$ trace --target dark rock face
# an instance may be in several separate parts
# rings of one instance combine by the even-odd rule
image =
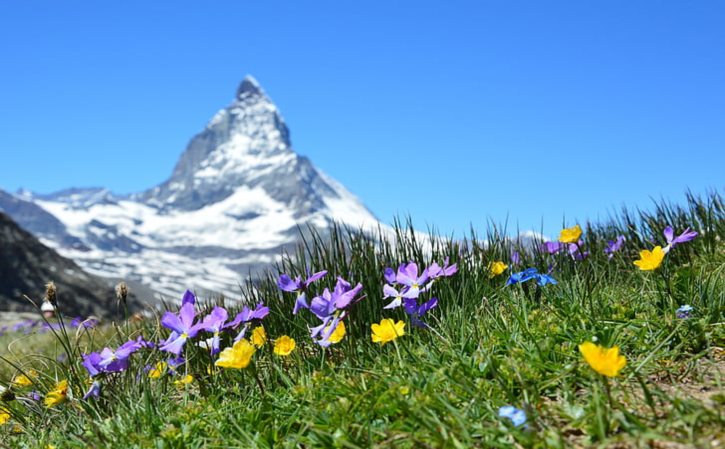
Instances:
[[[112,281],[99,278],[85,272],[72,261],[61,256],[53,250],[43,245],[34,236],[22,229],[5,214],[0,212],[0,311],[33,311],[34,307],[23,297],[24,293],[39,304],[43,297],[45,282],[52,281],[57,285],[59,307],[64,314],[86,316],[93,315],[106,317],[113,315],[116,310],[116,301]],[[134,298],[129,298],[130,309],[136,309],[138,304]]]

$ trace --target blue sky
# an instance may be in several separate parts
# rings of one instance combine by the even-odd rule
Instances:
[[[0,188],[12,191],[21,187],[44,193],[71,186],[106,186],[120,193],[139,191],[165,180],[188,141],[218,109],[228,104],[245,73],[253,74],[279,106],[291,130],[293,147],[358,195],[379,218],[389,223],[396,214],[410,213],[420,229],[431,223],[447,233],[485,227],[488,219],[520,226],[555,233],[563,220],[602,219],[622,205],[649,207],[651,197],[681,200],[686,187],[696,192],[725,187],[725,4],[718,2],[609,1],[597,2],[442,1],[438,2],[169,1],[49,2],[4,2],[0,7]]]

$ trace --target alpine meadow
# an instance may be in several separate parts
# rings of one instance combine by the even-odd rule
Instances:
[[[416,232],[409,224],[397,223],[393,234],[336,227],[327,239],[309,229],[299,247],[259,278],[245,282],[233,304],[225,297],[197,297],[191,290],[154,315],[125,313],[128,286],[119,283],[117,308],[126,319],[103,321],[63,316],[64,293],[50,284],[42,301],[57,304],[57,319],[35,319],[4,328],[0,340],[2,348],[2,447],[42,448],[423,447],[709,447],[722,440],[725,282],[725,206],[718,192],[701,197],[689,193],[686,205],[658,203],[651,212],[622,211],[615,219],[600,223],[571,223],[554,242],[507,239],[506,229],[492,225],[486,235],[454,240]]]

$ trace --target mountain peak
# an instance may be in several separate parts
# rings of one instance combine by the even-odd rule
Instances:
[[[241,98],[246,96],[250,96],[265,95],[258,81],[254,77],[250,75],[246,75],[237,90],[237,98]]]

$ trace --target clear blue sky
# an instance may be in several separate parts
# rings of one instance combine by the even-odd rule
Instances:
[[[698,192],[725,185],[725,2],[621,1],[592,2],[444,1],[435,2],[179,1],[64,1],[2,2],[0,15],[0,189],[48,192],[71,186],[106,186],[120,193],[139,191],[165,180],[188,141],[218,109],[228,104],[245,73],[253,74],[279,106],[291,130],[294,148],[356,193],[381,220],[389,222],[396,213],[410,213],[420,228],[433,223],[446,232],[467,230],[470,222],[481,229],[488,218],[538,228],[543,218],[546,232],[556,232],[565,214],[568,221],[603,218],[622,204],[649,207],[651,196],[681,200],[686,187]]]

